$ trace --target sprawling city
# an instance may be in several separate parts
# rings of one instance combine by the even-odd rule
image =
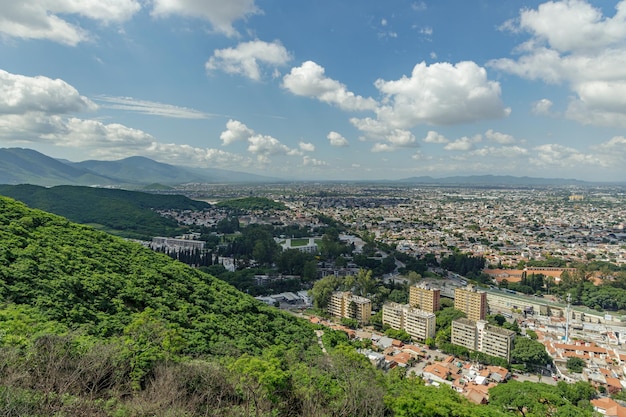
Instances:
[[[621,292],[626,280],[626,195],[624,187],[456,187],[342,184],[301,184],[293,185],[242,187],[187,185],[186,193],[198,199],[244,201],[248,195],[260,196],[283,205],[285,209],[253,209],[238,217],[241,228],[256,226],[279,230],[296,230],[297,236],[273,236],[283,253],[300,252],[315,261],[316,277],[284,274],[280,266],[254,275],[257,299],[308,318],[312,322],[345,334],[374,365],[385,370],[400,367],[434,385],[447,384],[478,405],[489,401],[489,389],[510,379],[548,383],[585,381],[606,395],[621,392],[626,382],[624,363],[626,356],[626,305]],[[160,214],[174,218],[181,224],[217,229],[226,222],[229,214],[220,204],[203,211],[165,211]],[[253,269],[262,265],[264,261],[218,255],[212,271],[229,267],[232,274],[244,263]],[[224,233],[211,232],[221,240],[209,250],[225,254],[229,252]],[[332,232],[337,245],[350,248],[331,260],[330,244]],[[606,397],[592,401],[598,411],[617,403]],[[171,247],[183,248],[194,241],[176,240]],[[284,284],[300,282],[286,291]],[[322,347],[324,329],[318,331]]]

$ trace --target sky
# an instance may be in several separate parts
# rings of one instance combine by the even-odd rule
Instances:
[[[561,1],[441,0],[435,1],[363,0],[0,0],[0,147],[23,147],[73,161],[114,160],[137,155],[176,165],[226,169],[292,180],[394,180],[418,176],[503,175],[606,181],[626,181],[626,1]]]

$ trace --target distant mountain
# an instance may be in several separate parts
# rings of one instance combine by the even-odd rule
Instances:
[[[105,161],[91,160],[80,162],[70,164],[74,167],[90,171],[103,176],[114,178],[119,182],[131,184],[149,184],[153,183],[170,184],[176,184],[192,182],[206,182],[206,178],[195,174],[183,168],[155,161],[145,157],[136,156],[114,161]]]
[[[27,183],[48,186],[65,184],[78,185],[111,185],[117,183],[113,179],[101,176],[91,171],[78,167],[72,166],[33,150],[20,148],[0,148],[0,184],[22,184]]]
[[[413,177],[400,180],[397,182],[406,183],[438,185],[465,185],[488,186],[528,186],[551,185],[588,185],[592,183],[573,179],[547,178],[524,177],[489,175],[482,175],[478,176],[456,176],[440,178],[435,178],[428,176]]]
[[[114,185],[129,186],[143,186],[156,183],[168,186],[191,182],[208,183],[247,183],[280,182],[280,179],[214,168],[189,168],[161,163],[145,157],[136,156],[116,161],[103,161],[91,160],[80,162],[72,162],[65,160],[52,158],[31,149],[15,148],[0,148],[0,184],[29,184],[45,186],[64,185],[79,185],[102,186]]]

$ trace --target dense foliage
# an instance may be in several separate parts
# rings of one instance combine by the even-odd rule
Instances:
[[[74,222],[91,225],[125,237],[149,239],[154,236],[173,236],[181,232],[176,221],[159,215],[153,210],[172,209],[184,210],[189,209],[199,210],[209,207],[207,203],[193,200],[179,195],[160,195],[115,189],[74,186],[59,186],[48,188],[31,185],[0,185],[0,194],[22,201],[32,208],[36,208],[63,216]]]
[[[147,321],[166,328],[180,340],[180,351],[187,354],[236,353],[258,353],[266,347],[277,343],[290,344],[306,344],[312,337],[311,332],[286,315],[238,292],[232,287],[214,278],[140,246],[86,227],[73,224],[62,218],[31,210],[16,202],[2,198],[0,205],[0,294],[4,300],[13,304],[34,306],[46,318],[94,336],[120,335],[140,321]]]

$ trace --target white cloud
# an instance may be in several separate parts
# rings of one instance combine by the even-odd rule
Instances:
[[[500,144],[510,144],[515,143],[515,139],[513,136],[506,134],[494,131],[490,128],[485,134],[485,138],[492,141],[496,142]]]
[[[152,115],[165,117],[187,119],[205,119],[216,115],[209,114],[193,109],[182,107],[151,101],[135,99],[131,97],[120,97],[100,96],[94,99],[100,102],[108,103],[102,107],[118,110],[122,110],[136,112],[148,115]]]
[[[616,5],[617,12],[613,18],[605,18],[600,10],[581,0],[567,0],[563,1],[550,1],[540,5],[536,10],[527,9],[520,12],[519,28],[531,33],[538,39],[547,43],[552,48],[561,52],[577,50],[591,50],[621,43],[626,35],[626,2],[622,1]]]
[[[230,74],[235,74],[242,75],[252,80],[259,81],[262,77],[262,67],[265,66],[272,68],[272,75],[276,76],[278,73],[277,67],[287,64],[291,59],[290,55],[283,45],[277,41],[270,43],[258,40],[241,43],[234,48],[228,48],[215,50],[212,57],[206,62],[205,67],[207,71],[220,70]]]
[[[306,61],[299,67],[295,67],[291,69],[290,73],[285,75],[283,79],[283,87],[295,95],[315,98],[323,102],[330,104],[335,105],[344,110],[350,111],[373,110],[376,108],[376,101],[371,98],[365,98],[354,94],[346,89],[346,86],[337,81],[325,76],[325,71],[323,67],[312,61]]]
[[[395,129],[384,138],[391,143],[395,148],[402,147],[414,147],[418,146],[415,136],[409,131],[400,129]]]
[[[255,0],[153,0],[154,6],[152,16],[161,17],[172,15],[177,15],[194,18],[200,18],[209,21],[216,31],[231,37],[238,34],[232,25],[235,21],[243,19],[256,14],[260,14],[261,10],[255,5]]]
[[[600,10],[581,0],[564,0],[544,3],[535,10],[521,10],[519,20],[507,22],[504,28],[519,33],[527,32],[531,38],[516,49],[521,56],[517,59],[504,58],[491,61],[487,65],[532,80],[541,80],[547,83],[565,83],[575,95],[564,115],[568,118],[586,124],[626,127],[626,101],[623,97],[626,86],[626,1],[622,0],[616,6],[616,12],[613,17],[605,17]],[[539,115],[549,111],[549,102],[538,102],[534,109]]]
[[[386,152],[391,152],[395,150],[396,150],[396,148],[390,144],[378,142],[373,145],[371,149],[371,152],[375,153]]]
[[[477,135],[471,138],[467,137],[463,137],[453,142],[448,143],[444,148],[445,150],[450,151],[469,151],[475,148],[474,144],[481,141],[480,135]]]
[[[591,148],[597,152],[599,158],[608,166],[617,169],[623,170],[626,165],[626,137],[622,136],[616,136],[607,141]]]
[[[62,114],[97,109],[97,105],[85,97],[80,95],[76,89],[62,80],[41,76],[31,77],[13,74],[0,70],[0,114],[23,114],[29,112],[39,112],[49,114]]]
[[[314,152],[315,150],[315,145],[311,143],[300,142],[299,145],[300,150],[306,152]]]
[[[540,115],[551,115],[551,111],[553,104],[552,100],[546,99],[544,98],[533,103],[532,108],[531,110],[533,114]]]
[[[256,134],[248,138],[248,151],[254,154],[266,157],[273,155],[287,155],[292,156],[301,155],[301,152],[297,150],[291,149],[282,143],[277,139],[267,135]]]
[[[601,166],[606,167],[606,161],[598,158],[594,155],[583,153],[575,149],[558,144],[546,144],[534,148],[536,155],[529,160],[531,164],[539,167],[566,168],[574,169],[581,165]]]
[[[332,131],[328,133],[327,138],[329,141],[331,146],[336,147],[344,147],[349,146],[347,139],[337,132]]]
[[[13,1],[9,0],[0,3],[0,32],[12,37],[27,39],[45,39],[72,46],[89,39],[89,33],[80,27],[63,19],[68,15],[79,15],[105,24],[116,23],[121,23],[131,18],[142,7],[138,0],[27,0]]]
[[[430,36],[433,34],[433,30],[432,27],[425,27],[421,29],[420,30],[420,34],[427,35],[425,36]]]
[[[236,120],[230,119],[226,125],[227,130],[223,131],[220,135],[220,138],[224,147],[238,141],[249,140],[247,139],[254,135],[254,131],[250,129],[244,124]]]
[[[500,84],[494,81],[488,81],[485,69],[472,62],[467,61],[452,65],[448,63],[436,63],[429,66],[423,62],[415,66],[410,77],[404,76],[398,80],[392,81],[376,80],[375,85],[384,96],[383,105],[377,109],[378,120],[391,127],[398,128],[409,128],[419,124],[449,125],[505,117],[510,113],[510,109],[504,108],[500,98]]]
[[[505,146],[501,147],[486,147],[475,150],[471,152],[471,156],[476,156],[493,158],[504,159],[512,158],[516,158],[528,155],[528,150],[524,148],[517,146]]]
[[[450,141],[442,135],[438,133],[435,131],[428,131],[427,136],[422,140],[426,143],[431,143],[440,144],[447,143]]]
[[[303,159],[303,165],[306,166],[312,166],[316,167],[321,166],[328,166],[328,163],[308,156],[304,156]]]

